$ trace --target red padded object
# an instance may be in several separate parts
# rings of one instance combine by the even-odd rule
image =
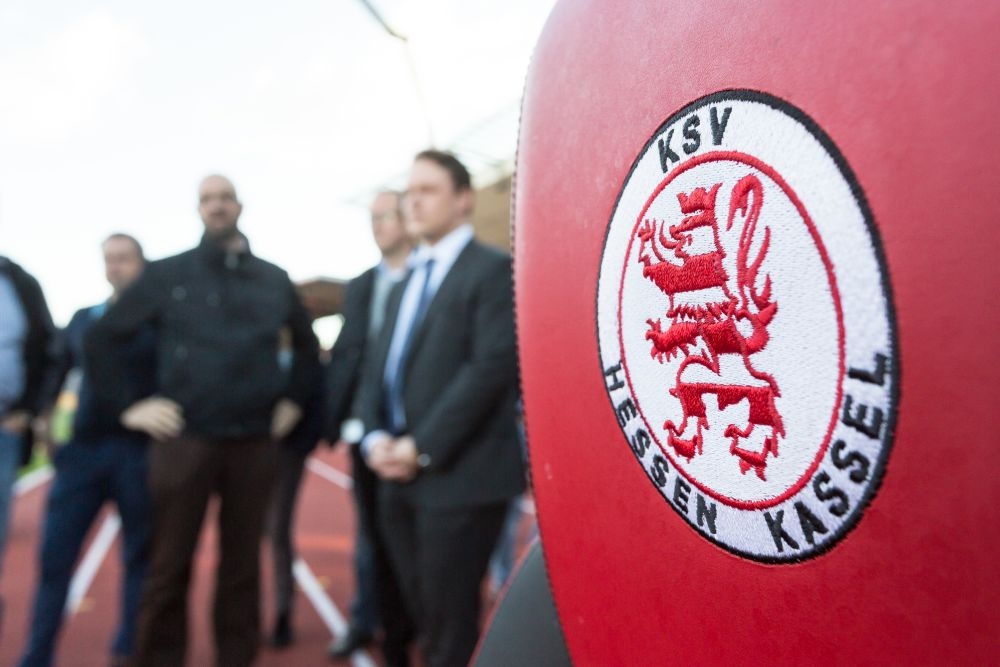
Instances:
[[[558,612],[572,660],[578,665],[731,664],[984,664],[1000,661],[1000,478],[997,472],[1000,293],[998,190],[1000,63],[995,47],[1000,15],[997,3],[758,2],[752,3],[566,0],[556,6],[537,47],[526,85],[515,184],[514,221],[517,318],[529,448],[543,547]],[[881,247],[891,304],[884,310],[896,333],[890,366],[897,388],[894,433],[886,446],[881,485],[872,484],[869,502],[838,539],[799,558],[761,556],[720,545],[692,523],[697,486],[693,483],[687,522],[635,458],[609,399],[597,327],[598,284],[609,226],[635,162],[647,149],[654,155],[664,122],[703,97],[733,89],[802,111],[856,180]],[[757,428],[771,429],[780,447],[763,461],[733,458],[747,478],[770,475],[795,447],[790,420],[783,435],[768,407],[777,386],[758,389]],[[698,399],[747,398],[751,390],[690,382],[679,373],[663,386],[686,396],[685,411],[698,411]],[[712,284],[712,249],[658,282],[662,291]],[[817,267],[836,232],[814,230],[803,214],[803,229],[811,230]],[[682,468],[700,455],[693,446],[690,461],[664,438],[658,445]],[[671,195],[663,203],[696,210],[707,201],[688,189],[686,202]],[[796,313],[778,287],[776,323],[787,323]],[[719,345],[742,349],[745,366],[756,350],[718,332]],[[785,523],[801,546],[800,521],[786,514]],[[708,107],[701,107],[702,142],[710,139]],[[837,395],[834,415],[841,416],[846,396]],[[799,184],[784,191],[792,207]],[[831,333],[830,356],[843,347]],[[782,401],[796,400],[784,383]],[[767,181],[767,164],[753,172]],[[848,312],[848,368],[852,342]]]

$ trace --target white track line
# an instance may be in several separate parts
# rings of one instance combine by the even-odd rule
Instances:
[[[121,520],[117,513],[112,512],[106,516],[97,534],[92,541],[83,559],[77,568],[71,582],[64,612],[65,616],[70,616],[77,612],[84,598],[97,574],[121,527]]]
[[[293,565],[293,573],[299,585],[333,635],[337,637],[343,636],[348,630],[347,621],[327,594],[323,587],[304,560],[297,558]],[[352,654],[351,661],[354,667],[375,667],[375,664],[367,650],[359,649]]]
[[[352,477],[321,461],[312,456],[307,462],[307,466],[309,470],[330,482],[346,490],[352,489],[353,485],[353,481]]]
[[[47,482],[52,478],[54,473],[51,466],[46,465],[36,469],[17,480],[14,486],[15,495],[19,496],[24,495]]]

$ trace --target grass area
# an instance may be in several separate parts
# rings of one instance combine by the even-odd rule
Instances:
[[[49,458],[44,447],[39,446],[34,449],[32,458],[27,465],[20,469],[18,476],[20,477],[32,472],[49,464]]]
[[[67,443],[71,437],[73,420],[77,404],[77,396],[75,392],[69,391],[63,391],[59,398],[51,415],[51,424],[48,433],[50,438],[56,443]],[[19,478],[51,463],[45,446],[36,443],[32,457],[28,464],[19,471]]]

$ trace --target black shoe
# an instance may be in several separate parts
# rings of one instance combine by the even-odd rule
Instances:
[[[337,659],[347,658],[355,651],[368,645],[373,641],[373,637],[372,633],[364,631],[351,627],[346,634],[334,640],[327,651],[330,658]]]
[[[269,646],[279,649],[287,647],[293,643],[293,633],[291,628],[290,619],[287,614],[280,614],[277,619],[272,633],[269,639]]]

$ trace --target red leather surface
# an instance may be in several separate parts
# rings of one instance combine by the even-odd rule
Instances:
[[[757,2],[751,3],[567,0],[557,5],[537,47],[526,88],[515,187],[515,262],[517,318],[532,472],[547,565],[569,650],[576,665],[729,664],[983,664],[1000,661],[1000,476],[998,465],[1000,267],[1000,167],[1000,60],[995,53],[1000,4],[976,2]],[[629,451],[605,392],[595,327],[595,299],[604,235],[621,186],[639,152],[667,116],[699,97],[731,87],[758,90],[782,98],[808,113],[836,143],[864,190],[885,249],[895,306],[902,381],[896,433],[882,486],[855,529],[827,553],[798,564],[766,565],[727,552],[702,537],[671,510]]]

